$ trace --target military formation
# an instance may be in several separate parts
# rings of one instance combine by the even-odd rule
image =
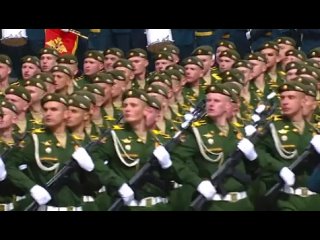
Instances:
[[[151,53],[142,48],[121,49],[114,47],[97,50],[86,50],[81,67],[77,56],[70,54],[61,55],[53,48],[41,48],[37,56],[28,55],[21,58],[21,77],[12,83],[8,81],[13,68],[12,58],[0,53],[0,211],[106,211],[110,210],[135,211],[190,211],[194,210],[213,211],[303,211],[320,210],[320,83],[320,46],[304,50],[302,36],[298,31],[243,29],[197,29],[193,34],[193,39],[198,45],[189,51],[179,40],[161,46],[159,51]]]

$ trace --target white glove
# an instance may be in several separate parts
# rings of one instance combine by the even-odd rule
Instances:
[[[246,138],[243,138],[238,144],[237,146],[240,151],[244,154],[247,159],[251,161],[255,160],[258,156],[254,148],[254,146],[251,142],[251,141]]]
[[[154,156],[158,159],[159,164],[160,164],[162,169],[166,169],[170,167],[172,165],[172,161],[171,160],[170,155],[166,149],[161,145],[160,144],[153,152]]]
[[[90,156],[87,152],[83,147],[79,147],[72,155],[72,157],[76,160],[80,167],[89,172],[91,172],[94,168],[94,164],[91,157]]]
[[[126,183],[125,183],[119,188],[118,192],[126,205],[132,201],[134,200],[134,193],[130,186]]]
[[[320,135],[317,135],[313,136],[313,137],[310,142],[317,152],[319,155],[320,153]]]
[[[71,30],[67,29],[61,29],[61,31],[65,32],[69,32]]]
[[[4,163],[1,157],[0,158],[0,181],[3,181],[6,177],[7,174]]]
[[[199,192],[208,200],[212,199],[214,195],[217,192],[215,188],[209,180],[205,180],[203,181],[198,185],[197,190]]]
[[[248,125],[244,128],[246,136],[249,137],[255,133],[257,129],[252,125]]]
[[[287,167],[283,167],[280,171],[280,177],[282,178],[286,185],[291,186],[293,186],[295,182],[295,174]]]
[[[39,205],[43,205],[47,203],[51,200],[51,197],[47,190],[42,187],[38,185],[36,185],[32,187],[30,191],[31,195]]]

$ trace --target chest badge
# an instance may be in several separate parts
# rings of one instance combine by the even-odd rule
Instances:
[[[214,142],[214,139],[210,138],[209,140],[208,138],[208,142],[211,146]]]
[[[131,149],[131,145],[125,145],[125,149],[128,151],[132,150]]]
[[[287,141],[288,140],[288,136],[284,135],[282,135],[281,138],[282,141]]]
[[[49,147],[48,146],[45,150],[46,153],[48,154],[52,153],[52,149]]]

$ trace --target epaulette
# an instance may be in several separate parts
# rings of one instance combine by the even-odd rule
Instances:
[[[10,86],[19,86],[20,84],[20,82],[18,81],[11,83]]]
[[[211,76],[217,80],[222,80],[222,78],[217,74],[216,73],[212,73]]]
[[[125,128],[121,125],[113,125],[112,128],[114,130],[122,130]]]
[[[204,120],[198,120],[200,121],[196,121],[192,123],[193,128],[194,127],[198,127],[206,124],[206,121]]]
[[[78,77],[73,79],[76,81],[78,81],[85,78],[82,76]]]
[[[283,119],[282,115],[272,115],[273,121],[279,121],[283,120]]]
[[[37,129],[33,129],[32,132],[33,133],[37,134],[42,133],[46,132],[45,131],[45,129],[43,128],[35,128]]]
[[[238,122],[232,122],[232,125],[237,128],[241,128],[245,126],[244,125]]]
[[[153,130],[152,131],[153,134],[163,136],[165,138],[171,138],[171,136],[162,132],[163,131],[155,129]]]
[[[104,118],[105,120],[110,121],[114,121],[117,120],[113,117],[108,115],[105,115]]]
[[[75,134],[72,134],[72,138],[77,141],[81,141],[85,139]]]

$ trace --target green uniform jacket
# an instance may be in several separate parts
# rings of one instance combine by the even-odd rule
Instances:
[[[196,189],[200,182],[206,179],[210,179],[211,175],[216,171],[223,162],[236,148],[237,143],[242,137],[242,132],[230,125],[228,135],[224,136],[211,119],[207,117],[203,120],[198,121],[193,124],[199,131],[203,143],[206,149],[205,151],[208,157],[213,160],[209,160],[205,159],[200,151],[195,135],[191,130],[179,138],[181,142],[174,150],[171,154],[174,168],[182,184],[190,184]],[[245,190],[245,187],[238,181],[232,177],[230,177],[225,182],[223,186],[227,192],[240,192]],[[236,169],[243,173],[246,173],[245,164],[249,163],[248,159],[240,162]],[[219,154],[224,154],[219,161],[218,158]]]
[[[256,150],[258,154],[261,167],[262,167],[262,181],[263,179],[269,188],[278,181],[279,172],[283,167],[288,166],[300,155],[301,155],[308,146],[315,130],[314,127],[306,122],[304,132],[300,135],[298,131],[291,121],[287,119],[277,115],[274,119],[273,123],[275,128],[275,138],[272,136],[271,131],[262,139],[261,139],[256,146]],[[296,181],[295,185],[298,187],[305,187],[307,183],[307,179],[311,174],[314,164],[315,159],[311,158],[310,161],[306,161],[296,174]],[[284,157],[280,155],[288,156],[293,155],[294,151],[298,152],[291,158]],[[286,151],[286,153],[282,153],[277,150],[277,148],[281,148],[282,152]],[[276,142],[280,142],[277,145]]]
[[[7,165],[8,177],[16,186],[27,192],[29,192],[32,187],[37,184],[45,187],[46,183],[52,178],[58,169],[61,169],[71,158],[72,153],[74,152],[76,143],[73,141],[71,135],[67,133],[67,141],[65,149],[62,147],[55,137],[49,130],[45,129],[46,130],[40,130],[32,135],[27,137],[25,147],[18,151],[14,151],[9,156],[10,160]],[[74,172],[59,191],[51,192],[52,200],[47,204],[60,207],[63,206],[80,206],[82,194],[82,187],[79,182],[78,172]],[[45,171],[38,166],[45,167],[51,167],[56,163],[60,163],[57,170]],[[25,172],[20,171],[21,166],[27,166],[27,171]],[[41,165],[36,161],[37,157]]]
[[[95,162],[96,166],[101,166],[101,162],[105,164],[105,168],[99,168],[99,176],[102,183],[106,186],[109,191],[117,191],[122,184],[129,181],[145,163],[149,160],[156,145],[158,144],[156,138],[162,138],[160,134],[155,137],[154,138],[150,132],[148,132],[146,143],[143,143],[141,139],[139,138],[128,124],[116,125],[113,128],[118,138],[121,145],[120,155],[122,158],[121,160],[115,148],[114,140],[110,137],[101,145],[91,152],[91,155]],[[171,177],[171,168],[164,170],[160,169],[159,172],[154,173],[153,177],[148,178],[147,182],[148,183],[135,190],[136,199],[152,196],[167,196],[167,192],[161,187],[154,185],[158,183],[160,178],[162,183],[167,182],[166,180]],[[111,169],[117,175],[111,179],[105,172],[107,168]],[[161,142],[165,142],[162,139]]]

